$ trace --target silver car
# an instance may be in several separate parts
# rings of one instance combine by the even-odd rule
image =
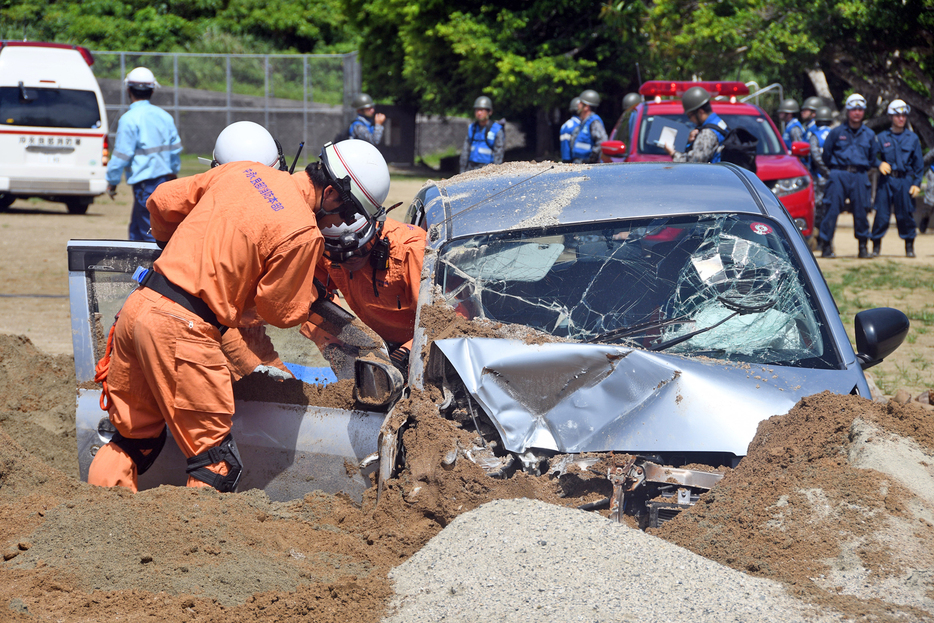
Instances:
[[[786,210],[755,175],[730,165],[646,163],[585,165],[515,164],[488,168],[424,186],[404,219],[429,231],[407,389],[439,388],[438,414],[476,432],[476,447],[461,454],[497,478],[507,478],[519,470],[559,477],[572,471],[598,473],[604,497],[589,508],[608,507],[613,518],[634,514],[642,525],[659,525],[718,482],[717,466],[735,466],[744,455],[760,421],[787,412],[800,398],[826,390],[870,397],[863,371],[896,349],[908,332],[908,318],[896,309],[882,308],[860,312],[855,321],[858,355],[850,344],[820,270]],[[354,385],[361,409],[338,409],[261,399],[237,400],[233,431],[245,465],[239,489],[263,488],[274,501],[297,498],[312,490],[342,491],[358,499],[374,479],[380,484],[404,467],[399,418],[391,417],[401,389],[377,366],[358,360]],[[84,478],[93,455],[111,434],[92,375],[109,322],[131,289],[136,266],[149,266],[159,250],[153,244],[73,240],[68,247],[76,369],[79,385],[77,420],[79,463]],[[271,334],[282,358],[301,379],[323,378],[306,356],[312,345],[294,331]],[[184,484],[184,460],[173,442],[140,481],[143,488],[165,483]],[[478,331],[454,338],[428,328],[426,318],[439,307]]]

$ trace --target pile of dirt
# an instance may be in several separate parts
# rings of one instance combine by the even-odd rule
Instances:
[[[174,620],[278,622],[297,619],[369,623],[385,617],[392,592],[387,573],[413,555],[458,516],[496,499],[531,498],[569,507],[593,500],[587,487],[569,492],[566,480],[520,473],[508,479],[491,479],[463,452],[478,441],[454,422],[438,418],[433,392],[416,392],[396,407],[407,467],[384,485],[378,501],[376,487],[368,489],[360,507],[342,495],[311,494],[290,502],[272,502],[259,490],[230,494],[165,486],[136,494],[90,486],[77,480],[74,433],[74,376],[68,359],[43,356],[24,338],[0,335],[0,390],[4,395],[0,442],[0,620]],[[802,599],[862,620],[934,620],[934,422],[929,411],[917,403],[880,405],[860,398],[826,393],[804,399],[789,413],[763,422],[746,458],[692,509],[655,531],[656,535],[746,573],[784,582]],[[460,320],[445,316],[428,324],[448,326]]]
[[[754,575],[784,582],[802,599],[833,607],[852,617],[879,617],[872,620],[931,620],[934,612],[934,416],[919,404],[877,403],[854,396],[843,396],[826,392],[802,399],[788,414],[762,422],[744,460],[695,506],[652,533],[710,559]]]

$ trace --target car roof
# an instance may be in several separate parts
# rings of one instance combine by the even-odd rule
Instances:
[[[440,191],[445,211],[436,210],[430,198],[426,207],[429,227],[446,218],[444,237],[448,239],[515,229],[638,218],[727,212],[752,214],[781,213],[781,208],[774,196],[752,173],[731,165],[657,163],[613,163],[589,165],[569,165],[549,163],[511,163],[487,167],[435,183]]]
[[[0,86],[15,86],[20,82],[31,88],[56,88],[98,91],[97,81],[86,59],[78,48],[41,45],[29,46],[5,44],[0,48]]]

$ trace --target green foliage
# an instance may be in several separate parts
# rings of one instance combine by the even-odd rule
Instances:
[[[437,0],[343,0],[349,22],[358,29],[367,45],[361,47],[361,59],[367,84],[381,96],[389,95],[402,102],[416,105],[425,112],[445,114],[469,112],[474,98],[483,93],[494,100],[494,115],[517,113],[539,107],[567,106],[568,101],[586,87],[620,91],[633,76],[633,61],[641,52],[637,44],[621,46],[619,30],[626,19],[602,20],[600,5],[560,0],[490,3],[478,2],[448,3]]]
[[[337,0],[284,0],[274,3],[257,0],[172,0],[157,4],[134,0],[102,0],[43,2],[36,0],[5,0],[0,6],[0,37],[76,43],[97,50],[169,51],[242,53],[294,52],[303,53],[344,53],[357,49],[359,42],[355,33],[348,28]]]

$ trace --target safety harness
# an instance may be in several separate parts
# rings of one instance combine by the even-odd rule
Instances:
[[[242,472],[242,463],[238,449],[232,435],[229,433],[220,444],[206,451],[187,459],[186,473],[190,476],[213,487],[221,492],[234,492],[239,482]],[[208,465],[223,462],[228,463],[228,473],[224,475],[218,474],[207,469]]]

